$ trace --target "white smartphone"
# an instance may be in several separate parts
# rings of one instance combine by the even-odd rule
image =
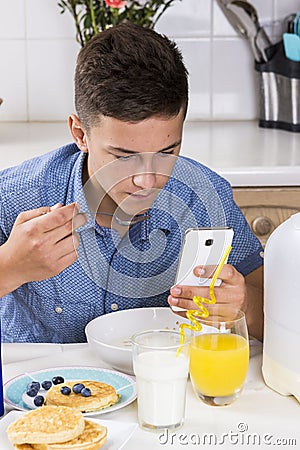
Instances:
[[[191,228],[186,230],[180,256],[174,285],[199,286],[209,286],[211,282],[211,278],[222,258],[226,250],[232,243],[234,232],[231,227],[214,227],[210,228]],[[193,271],[196,266],[208,266],[206,269],[205,277],[199,277],[194,275]],[[172,306],[172,311],[183,311],[182,307]],[[218,286],[222,283],[218,278],[215,285]]]

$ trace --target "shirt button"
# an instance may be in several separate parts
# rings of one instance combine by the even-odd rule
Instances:
[[[58,306],[56,308],[55,306],[55,311],[57,314],[61,314],[62,312],[62,308]]]
[[[264,253],[262,250],[259,255],[260,255],[261,258],[264,258]]]
[[[118,304],[114,303],[112,303],[111,306],[111,310],[114,311],[118,310],[119,308]]]

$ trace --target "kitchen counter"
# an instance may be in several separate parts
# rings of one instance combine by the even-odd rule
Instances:
[[[300,134],[278,130],[260,129],[256,121],[224,122],[199,122],[186,122],[181,154],[195,159],[215,170],[231,182],[233,187],[250,186],[300,186]],[[36,122],[22,123],[0,123],[0,169],[18,164],[22,161],[44,153],[73,140],[65,122],[41,123]]]
[[[187,387],[186,416],[185,424],[179,431],[166,433],[162,436],[137,428],[129,442],[124,446],[124,450],[148,450],[210,448],[218,447],[225,450],[248,448],[268,449],[282,446],[286,449],[294,449],[299,448],[300,437],[299,424],[299,404],[294,397],[285,397],[273,391],[265,385],[261,373],[262,354],[260,344],[256,341],[252,348],[249,369],[243,393],[239,399],[230,406],[220,407],[214,407],[204,404],[194,396],[190,380]],[[106,364],[93,354],[87,344],[3,344],[2,352],[3,362],[3,378],[5,382],[21,374],[52,367],[73,366],[109,368]],[[135,401],[124,408],[95,417],[101,420],[119,421],[128,424],[136,422],[137,418],[137,406]],[[107,444],[108,449],[119,450]],[[4,448],[0,450],[10,450],[9,446]],[[7,406],[6,413],[11,409]]]

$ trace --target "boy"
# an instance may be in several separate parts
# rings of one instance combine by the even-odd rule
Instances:
[[[232,226],[234,230],[233,250],[220,275],[223,284],[216,289],[217,302],[231,304],[245,311],[250,333],[258,338],[262,337],[262,272],[261,247],[233,200],[230,185],[209,169],[194,161],[179,156],[184,121],[188,103],[188,89],[187,72],[180,53],[173,42],[151,30],[125,23],[96,35],[79,53],[75,75],[75,104],[77,113],[69,116],[69,126],[75,142],[16,167],[2,171],[0,190],[0,290],[3,340],[7,342],[80,342],[85,340],[84,327],[93,318],[116,310],[139,307],[176,305],[190,309],[194,308],[193,295],[209,296],[207,287],[173,286],[183,235],[187,228],[198,226]],[[206,268],[195,267],[195,274],[202,277]]]

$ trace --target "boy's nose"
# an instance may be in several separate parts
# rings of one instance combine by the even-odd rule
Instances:
[[[156,183],[156,174],[154,173],[141,173],[143,174],[134,175],[133,177],[133,181],[136,186],[141,188],[144,189],[150,189],[155,187]]]

